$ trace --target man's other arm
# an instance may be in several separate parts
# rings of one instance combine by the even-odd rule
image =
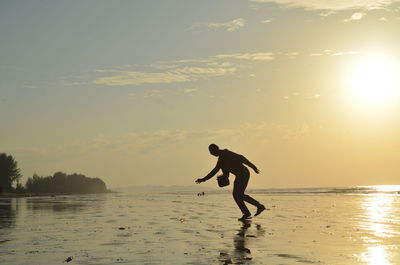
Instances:
[[[245,157],[242,155],[240,155],[243,165],[244,164],[248,166],[253,169],[255,173],[259,174],[259,171],[257,167],[253,164]]]

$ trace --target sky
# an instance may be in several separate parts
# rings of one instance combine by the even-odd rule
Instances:
[[[137,1],[131,0],[48,0],[26,1],[0,1],[0,151],[12,155],[17,161],[25,180],[36,173],[45,177],[59,171],[102,178],[110,188],[134,185],[193,185],[195,179],[205,176],[215,165],[217,159],[208,153],[208,145],[213,143],[245,156],[259,168],[261,173],[252,175],[249,188],[265,188],[400,184],[400,79],[400,1],[388,0],[180,0]],[[201,185],[216,187],[215,178]]]

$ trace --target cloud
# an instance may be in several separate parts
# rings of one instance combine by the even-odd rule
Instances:
[[[161,62],[147,66],[147,71],[142,70],[138,71],[134,70],[122,69],[119,66],[114,69],[99,69],[94,72],[101,76],[91,79],[90,84],[112,86],[121,86],[149,84],[163,84],[176,83],[191,82],[212,77],[225,76],[230,75],[238,71],[238,69],[244,65],[240,65],[235,61],[239,60],[244,61],[267,61],[275,59],[272,52],[258,52],[254,53],[245,53],[219,54],[205,58],[195,59],[190,59]],[[146,69],[146,66],[141,67]]]
[[[110,86],[138,85],[145,84],[170,83],[179,82],[185,82],[190,81],[190,77],[183,75],[179,73],[168,72],[164,73],[160,72],[147,73],[143,72],[131,72],[124,71],[120,72],[114,72],[117,74],[113,75],[99,78],[92,81],[93,84],[98,84]]]
[[[303,138],[309,136],[310,132],[310,127],[309,125],[304,123],[296,128],[287,128],[283,137],[284,140],[295,140]]]
[[[319,14],[319,16],[323,17],[327,17],[336,13],[335,11],[329,10],[328,11],[324,11]]]
[[[231,32],[235,31],[245,26],[245,20],[241,18],[239,18],[225,23],[209,23],[208,26],[210,28],[223,28],[227,30],[225,31]]]
[[[334,52],[331,50],[325,50],[322,52],[311,53],[310,56],[314,57],[319,56],[325,56],[323,55],[332,56],[336,56],[353,55],[357,55],[361,53],[360,51],[354,51],[338,52]]]
[[[361,20],[365,15],[365,13],[359,12],[355,12],[355,14],[354,12],[350,18],[344,19],[344,22],[348,22],[356,20]]]
[[[183,91],[186,95],[187,94],[192,93],[197,91],[199,89],[193,88],[184,88]]]
[[[287,52],[289,53],[285,53],[285,55],[290,57],[294,57],[299,55],[299,52]]]
[[[336,56],[351,55],[356,55],[362,53],[358,51],[349,51],[347,52],[336,52],[331,54],[332,56]]]
[[[319,94],[314,94],[314,95],[306,97],[306,99],[313,99],[317,100],[322,96]]]
[[[263,3],[274,3],[282,5],[288,7],[298,7],[303,8],[307,10],[339,10],[362,9],[381,9],[393,4],[397,0],[249,0],[250,2]]]
[[[216,55],[215,58],[224,59],[237,59],[241,60],[260,61],[273,60],[273,53],[269,52],[261,52],[259,53],[240,53],[228,54],[224,54]]]
[[[237,69],[233,67],[226,68],[222,67],[185,67],[163,72],[150,72],[128,71],[106,70],[97,70],[98,73],[109,73],[110,75],[92,80],[93,84],[112,86],[140,85],[145,84],[163,84],[185,82],[195,81],[203,78],[220,76],[227,75],[234,73]]]
[[[248,60],[251,61],[263,61],[270,60],[274,59],[273,55],[275,55],[271,52],[255,52],[253,53],[242,53],[222,54],[218,54],[207,58],[197,59],[189,59],[173,61],[173,63],[183,64],[190,63],[203,63],[209,65],[225,66],[223,67],[235,65],[231,62],[227,62],[225,61],[221,62],[218,60],[223,59]]]
[[[260,22],[266,24],[268,23],[271,23],[273,21],[271,19],[267,19]]]

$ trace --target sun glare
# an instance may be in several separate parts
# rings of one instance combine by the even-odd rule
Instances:
[[[353,104],[364,109],[380,109],[391,105],[395,101],[399,88],[399,77],[398,79],[399,72],[398,65],[388,56],[373,54],[375,55],[370,55],[363,58],[354,64],[348,73],[347,87],[350,88],[350,97],[351,104]]]

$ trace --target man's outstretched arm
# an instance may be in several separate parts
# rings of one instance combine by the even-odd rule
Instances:
[[[241,157],[243,164],[244,164],[248,166],[254,170],[254,173],[255,171],[258,175],[259,173],[259,171],[257,167],[253,164],[245,157],[242,154]]]
[[[218,166],[218,162],[217,164],[213,170],[203,178],[200,178],[195,181],[198,184],[202,182],[204,182],[213,177],[220,169],[219,164]]]

